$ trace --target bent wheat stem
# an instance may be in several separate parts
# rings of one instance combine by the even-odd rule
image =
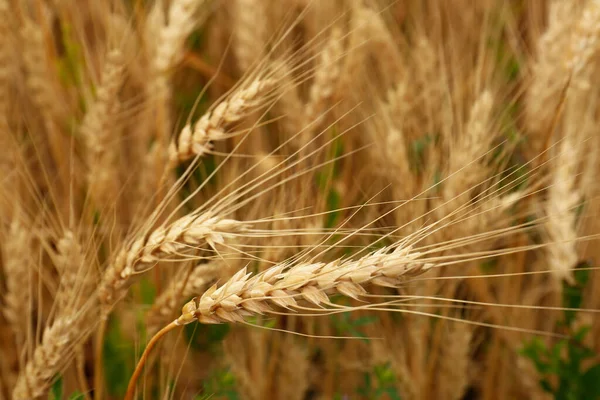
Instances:
[[[155,346],[162,337],[167,333],[177,327],[183,325],[177,321],[179,320],[175,320],[163,328],[152,337],[145,349],[139,361],[129,382],[128,386],[124,400],[133,400],[135,393],[136,383],[142,371],[146,361],[150,353]]]

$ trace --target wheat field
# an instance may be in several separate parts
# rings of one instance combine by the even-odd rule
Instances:
[[[600,264],[597,177],[600,165],[600,0],[106,0],[0,0],[0,400],[211,399],[245,400],[600,399]]]

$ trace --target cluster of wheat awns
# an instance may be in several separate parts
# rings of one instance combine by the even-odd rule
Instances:
[[[395,391],[404,399],[463,398],[467,392],[486,398],[533,398],[541,394],[537,373],[518,350],[532,334],[550,341],[559,334],[562,284],[575,284],[573,270],[580,260],[595,257],[596,211],[596,175],[599,171],[600,127],[600,1],[592,0],[534,2],[410,0],[406,1],[362,0],[322,1],[293,0],[45,1],[0,0],[0,249],[1,253],[0,400],[46,398],[52,387],[87,398],[190,398],[197,394],[217,395],[229,377],[235,381],[235,391],[243,399],[290,399],[352,397],[375,368],[390,368]],[[600,350],[600,323],[592,318],[600,307],[600,280],[592,272],[577,324],[590,325],[589,346]],[[213,324],[232,324],[231,331],[214,339]],[[188,323],[199,333],[164,334]]]

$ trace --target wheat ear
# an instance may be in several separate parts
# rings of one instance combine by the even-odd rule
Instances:
[[[157,228],[148,235],[139,238],[123,248],[116,256],[113,262],[105,272],[99,287],[99,298],[102,304],[107,306],[124,296],[133,276],[144,272],[152,268],[160,261],[170,256],[179,257],[195,250],[200,246],[207,244],[214,247],[216,243],[224,243],[224,238],[235,233],[243,232],[248,226],[240,221],[212,216],[208,214],[190,214],[179,219],[169,226]]]
[[[172,143],[169,149],[170,162],[174,167],[179,161],[184,161],[194,156],[201,156],[211,150],[211,141],[227,138],[226,127],[241,120],[245,116],[254,111],[265,102],[275,85],[275,81],[271,79],[256,79],[247,86],[238,89],[208,112],[203,115],[194,125],[188,124],[183,128],[177,140]]]
[[[100,84],[97,91],[97,97],[84,118],[81,130],[87,146],[87,158],[89,191],[97,206],[104,211],[113,201],[118,192],[119,182],[118,170],[116,164],[116,155],[113,148],[118,139],[115,134],[115,116],[119,108],[118,93],[123,81],[124,72],[123,57],[119,49],[115,49],[108,52]]]
[[[327,263],[302,263],[291,266],[284,264],[276,265],[254,276],[243,268],[218,289],[215,284],[199,298],[194,298],[183,306],[181,316],[160,330],[150,341],[138,363],[130,381],[125,400],[133,399],[136,384],[149,353],[161,337],[178,326],[188,324],[196,320],[202,323],[211,323],[242,322],[246,316],[268,313],[272,310],[269,304],[292,310],[303,310],[296,300],[301,298],[318,307],[331,304],[327,293],[336,292],[355,299],[367,293],[362,285],[369,283],[386,287],[397,287],[402,283],[404,278],[421,274],[434,266],[419,260],[420,253],[411,251],[411,246],[398,245],[394,247],[387,247],[356,260],[338,260]]]
[[[576,228],[576,208],[582,199],[576,183],[577,167],[580,154],[577,144],[569,134],[561,143],[560,152],[557,156],[551,185],[548,190],[548,199],[546,208],[548,219],[546,225],[546,231],[553,245],[548,247],[548,255],[550,266],[558,279],[565,279],[569,282],[574,283],[571,270],[575,266],[578,259],[576,248],[577,233]]]
[[[266,9],[267,3],[262,0],[233,0],[233,7],[234,50],[239,67],[242,72],[246,71],[251,67],[259,62],[262,58],[267,36],[267,20]]]
[[[17,217],[12,222],[8,233],[4,239],[3,244],[3,264],[5,273],[6,285],[6,290],[3,296],[5,305],[3,308],[4,315],[12,329],[18,342],[18,347],[20,347],[21,342],[25,340],[27,333],[27,318],[23,318],[24,314],[28,316],[31,298],[31,290],[30,285],[31,281],[30,256],[32,245],[31,237],[27,229]]]
[[[466,197],[470,194],[470,188],[474,188],[480,183],[484,181],[489,172],[489,168],[481,157],[489,150],[489,146],[494,137],[490,129],[493,98],[490,90],[482,92],[472,106],[465,133],[456,140],[449,156],[449,175],[454,175],[444,187],[444,199],[449,200],[461,196],[461,205],[467,201]],[[457,202],[453,200],[452,205],[454,209],[458,208]]]
[[[65,360],[65,355],[72,346],[74,341],[78,338],[80,331],[74,328],[75,319],[69,316],[55,320],[52,326],[48,328],[44,331],[42,342],[36,348],[31,359],[27,364],[24,370],[20,373],[15,387],[12,394],[14,400],[29,400],[41,397],[47,393],[56,375],[60,370]]]
[[[362,285],[369,283],[380,286],[395,287],[401,284],[403,278],[423,273],[434,265],[419,260],[420,253],[411,251],[410,247],[397,246],[382,249],[357,260],[339,260],[327,263],[320,262],[312,263],[303,263],[291,266],[280,264],[272,267],[257,275],[247,274],[245,268],[236,273],[230,280],[218,288],[215,284],[199,298],[195,298],[183,307],[182,314],[177,320],[181,325],[197,320],[202,323],[242,322],[245,316],[268,313],[272,310],[270,304],[292,310],[301,309],[295,299],[303,299],[319,307],[331,304],[327,293],[335,292],[355,299],[367,293]]]
[[[319,56],[318,66],[315,71],[314,80],[310,88],[308,103],[306,109],[305,121],[313,121],[324,109],[333,96],[340,77],[341,67],[341,59],[343,54],[342,31],[338,28],[334,28],[326,45],[322,50]]]

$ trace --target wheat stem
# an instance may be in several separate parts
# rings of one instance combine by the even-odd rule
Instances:
[[[137,364],[133,374],[129,382],[126,394],[123,400],[133,400],[135,394],[136,384],[142,371],[148,357],[150,353],[160,339],[170,331],[177,327],[181,325],[177,320],[175,320],[163,328],[158,332],[154,335],[148,343],[140,359]]]

